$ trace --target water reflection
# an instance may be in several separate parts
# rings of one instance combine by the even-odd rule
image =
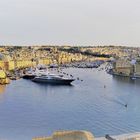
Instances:
[[[3,94],[5,91],[6,85],[0,85],[0,94]]]
[[[136,84],[140,84],[140,79],[132,79],[128,77],[114,76],[113,75],[113,79],[119,82],[120,84],[120,82],[123,83],[129,83]]]
[[[64,85],[60,84],[52,84],[40,83],[34,83],[37,85],[44,87],[73,87],[75,85],[69,84]]]

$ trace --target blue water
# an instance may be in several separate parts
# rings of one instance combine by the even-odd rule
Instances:
[[[72,73],[75,77],[79,77],[84,81],[75,81],[72,86],[58,86],[44,85],[35,83],[28,80],[21,79],[13,82],[5,87],[1,85],[0,96],[0,139],[7,140],[30,140],[34,137],[39,136],[47,136],[57,130],[87,130],[92,132],[96,137],[103,136],[107,134],[115,135],[120,134],[140,131],[140,80],[133,81],[125,78],[117,77],[113,77],[107,74],[103,71],[99,71],[95,69],[83,69],[69,68],[63,70],[71,75]],[[123,106],[128,103],[128,108]]]

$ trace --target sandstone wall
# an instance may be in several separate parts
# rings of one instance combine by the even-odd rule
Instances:
[[[34,138],[31,140],[94,140],[94,136],[89,132],[85,131],[58,131],[54,133],[53,134],[51,137],[44,137]]]

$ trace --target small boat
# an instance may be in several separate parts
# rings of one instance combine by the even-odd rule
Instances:
[[[25,74],[21,77],[24,79],[31,79],[35,78],[36,75],[32,74]]]
[[[27,71],[22,75],[23,80],[24,79],[31,79],[35,78],[36,74],[35,71],[31,70]]]
[[[58,68],[58,65],[56,64],[50,64],[50,66],[48,67],[53,68]]]
[[[131,77],[132,80],[136,80],[138,78],[134,77]]]
[[[8,78],[11,80],[16,80],[20,79],[20,77],[15,75],[12,76]]]
[[[37,76],[33,79],[32,80],[32,81],[41,83],[52,84],[54,84],[67,85],[71,84],[72,81],[73,83],[74,79],[61,77],[57,75],[40,75],[42,76]]]

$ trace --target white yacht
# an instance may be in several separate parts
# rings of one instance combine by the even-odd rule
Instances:
[[[37,76],[47,75],[52,76],[58,76],[63,77],[63,75],[61,74],[55,74],[51,73],[46,69],[39,70],[37,67],[36,69],[32,69],[26,72],[22,77],[25,79],[32,79],[36,77]]]

